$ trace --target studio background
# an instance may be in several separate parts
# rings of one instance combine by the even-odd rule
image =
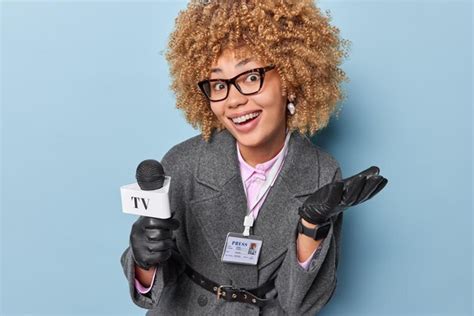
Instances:
[[[3,1],[1,8],[1,315],[144,315],[145,311],[132,304],[119,258],[127,245],[131,226],[137,217],[121,213],[119,187],[133,182],[136,165],[145,158],[160,159],[174,145],[199,133],[186,123],[169,89],[168,66],[162,53],[178,12],[186,7],[186,1],[119,1],[29,2]],[[313,140],[340,161],[344,178],[373,165],[378,165],[389,180],[388,186],[371,201],[348,210],[343,225],[342,254],[338,272],[338,287],[333,298],[320,315],[471,315],[472,310],[472,3],[468,1],[325,1],[317,2],[322,9],[331,11],[332,23],[340,29],[342,37],[352,42],[350,56],[342,66],[351,81],[345,84],[347,95],[340,114]]]

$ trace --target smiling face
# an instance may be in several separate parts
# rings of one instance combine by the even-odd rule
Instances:
[[[215,102],[211,101],[210,105],[213,112],[219,120],[234,137],[238,143],[242,156],[249,164],[253,165],[267,161],[274,157],[284,145],[286,126],[286,96],[282,96],[281,80],[277,70],[273,69],[265,73],[263,85],[257,94],[249,95],[244,95],[239,92],[234,85],[230,85],[228,95],[225,100]],[[268,66],[261,64],[258,60],[253,58],[240,60],[236,59],[233,51],[225,50],[212,67],[211,79],[227,79],[232,78],[248,70]],[[255,74],[250,74],[241,79],[248,82],[256,80]],[[220,89],[221,86],[214,84],[215,89]],[[239,81],[243,85],[244,81]]]

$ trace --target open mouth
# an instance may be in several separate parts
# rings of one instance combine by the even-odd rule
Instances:
[[[248,123],[254,120],[260,115],[261,111],[255,111],[257,112],[250,113],[239,117],[233,118],[231,119],[233,123],[239,125],[243,125]]]

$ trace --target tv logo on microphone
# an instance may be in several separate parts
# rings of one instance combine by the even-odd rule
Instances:
[[[146,199],[148,200],[145,202],[145,198],[137,197],[132,196],[131,198],[134,202],[134,205],[137,210],[139,207],[139,201],[141,201],[143,205],[145,210],[147,210],[150,199]]]
[[[121,193],[122,209],[123,213],[152,217],[165,219],[171,217],[168,195],[171,177],[166,177],[162,188],[155,190],[146,191],[141,189],[137,183],[126,185],[120,188]]]

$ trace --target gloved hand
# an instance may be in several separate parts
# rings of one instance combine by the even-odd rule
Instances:
[[[351,177],[337,181],[332,182],[320,188],[316,192],[309,196],[299,209],[299,215],[305,220],[313,224],[322,224],[328,221],[330,217],[337,215],[348,207],[359,204],[368,200],[374,196],[384,188],[388,181],[387,179],[379,175],[379,167],[373,166]]]
[[[172,230],[179,228],[179,221],[173,218],[165,219],[161,219],[142,216],[133,224],[130,235],[130,243],[134,260],[138,266],[146,270],[169,259],[171,255],[171,249],[174,245],[174,241],[172,239]]]

